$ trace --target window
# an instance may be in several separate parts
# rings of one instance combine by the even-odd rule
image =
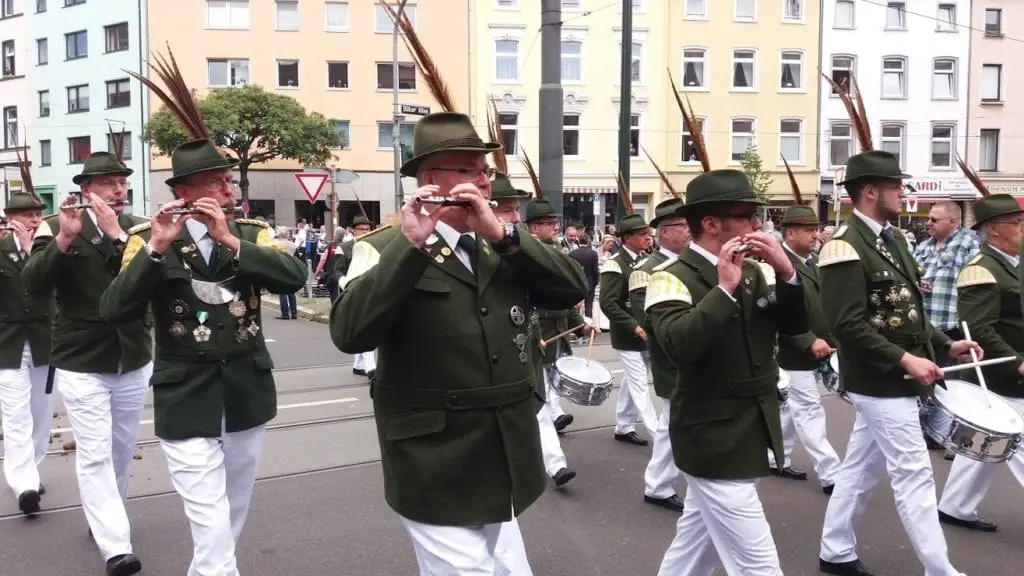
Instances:
[[[47,0],[36,0],[36,13],[42,13],[47,11]]]
[[[933,61],[933,99],[950,100],[955,100],[957,96],[956,60],[947,58],[940,58]]]
[[[707,0],[685,0],[685,17],[690,18],[702,18],[706,17],[706,4]]]
[[[754,20],[756,15],[756,0],[735,0],[734,18],[738,20]]]
[[[69,150],[69,164],[82,164],[91,153],[91,136],[81,136],[68,138]]]
[[[631,82],[636,83],[641,83],[641,68],[643,44],[635,42],[631,44]],[[620,45],[619,58],[621,64],[621,42]]]
[[[851,29],[855,27],[855,9],[853,0],[837,0],[835,6],[834,28],[841,29]]]
[[[277,60],[277,87],[299,87],[299,60]]]
[[[755,52],[751,50],[733,50],[733,74],[732,87],[735,89],[754,89],[755,85]]]
[[[897,29],[901,30],[906,28],[906,6],[904,1],[891,1],[887,3],[886,18],[885,29]]]
[[[249,82],[249,60],[208,59],[208,86],[227,86],[244,85]]]
[[[276,29],[284,31],[299,30],[298,9],[298,2],[294,0],[277,0],[276,5]]]
[[[582,43],[574,41],[561,41],[561,80],[564,82],[572,82],[577,83],[582,82],[581,66],[582,52]]]
[[[780,89],[787,90],[803,90],[802,74],[803,53],[796,51],[787,51],[781,53],[780,68]]]
[[[382,33],[393,33],[395,24],[390,15],[384,7],[375,2],[374,4],[375,14],[375,32]],[[406,4],[404,12],[405,16],[415,29],[417,26],[417,15],[416,6],[411,4]],[[398,4],[393,1],[389,6],[397,12]]]
[[[50,166],[52,162],[51,145],[51,140],[42,140],[39,142],[40,146],[40,166]]]
[[[500,129],[503,148],[507,154],[514,155],[518,153],[518,113],[498,113],[498,122]]]
[[[67,87],[67,99],[68,103],[67,108],[68,113],[83,112],[90,110],[89,101],[89,85],[78,85],[76,86]]]
[[[681,118],[682,126],[683,126],[681,140],[681,156],[680,161],[683,163],[692,163],[699,162],[699,158],[696,145],[687,125]],[[706,127],[704,118],[695,118],[698,129],[704,138],[705,144],[707,144]]]
[[[985,35],[1002,35],[1001,21],[1002,9],[985,9]]]
[[[905,76],[906,60],[902,57],[883,57],[882,98],[895,99],[902,99],[907,97],[906,89]]]
[[[849,123],[839,122],[835,122],[830,125],[830,155],[829,157],[831,166],[845,166],[849,158],[852,154],[852,148],[853,144],[851,126]]]
[[[16,73],[15,46],[13,40],[3,41],[0,51],[2,54],[2,77],[14,76]]]
[[[106,82],[107,102],[107,108],[112,108],[127,107],[131,105],[131,101],[130,82],[128,78]]]
[[[105,45],[105,49],[107,53],[125,51],[129,50],[129,35],[128,22],[108,26],[104,27]]]
[[[516,0],[497,0],[496,4],[499,9],[504,9],[506,10],[517,9]]]
[[[852,93],[852,85],[851,76],[855,71],[855,57],[843,55],[833,55],[831,61],[831,78],[834,83],[846,92]],[[832,90],[832,96],[837,97],[840,92],[834,88]]]
[[[901,167],[904,165],[903,161],[903,151],[905,147],[905,128],[903,124],[897,123],[883,123],[881,126],[881,150],[888,152],[896,156]]]
[[[931,155],[930,166],[933,168],[952,168],[953,152],[954,126],[946,124],[937,124],[932,126],[931,141]]]
[[[580,2],[582,0],[561,0],[561,7],[564,9],[568,8],[569,9],[578,9],[581,7]]]
[[[631,114],[630,121],[630,132],[629,136],[630,140],[630,156],[638,156],[640,151],[640,114]]]
[[[37,40],[37,65],[44,65],[48,64],[48,38],[42,38]]]
[[[580,153],[580,115],[576,114],[565,114],[563,117],[563,156],[578,156]]]
[[[782,163],[782,157],[787,162],[791,164],[795,164],[803,163],[802,146],[802,120],[798,119],[781,119],[779,126],[779,144],[780,158],[779,163]]]
[[[250,24],[250,4],[248,0],[207,0],[207,28],[214,28],[243,29],[248,29]]]
[[[378,140],[377,147],[381,149],[393,149],[393,122],[377,122],[378,132],[377,138]],[[413,147],[413,136],[415,123],[402,123],[400,126],[400,133],[399,142],[401,146]]]
[[[338,32],[347,31],[349,27],[348,10],[348,4],[343,2],[326,2],[325,7],[325,30],[331,32]]]
[[[744,153],[748,151],[753,146],[754,140],[754,120],[750,119],[733,119],[731,122],[730,134],[731,138],[731,154],[730,159],[734,162],[740,162]]]
[[[341,148],[343,149],[350,148],[351,144],[350,131],[350,122],[347,120],[334,120],[333,122],[335,134],[335,140],[333,144],[333,148]]]
[[[348,62],[327,62],[327,84],[328,88],[339,89],[349,89]]]
[[[495,40],[495,79],[499,81],[518,81],[518,50],[519,44],[517,40]]]
[[[956,5],[951,3],[942,3],[938,5],[937,24],[937,31],[944,32],[956,32]]]
[[[7,17],[15,15],[14,0],[0,0],[0,17]]]
[[[132,147],[131,132],[123,132],[123,140],[121,145],[122,149],[121,151],[122,159],[126,161],[131,160],[132,156]],[[114,142],[109,133],[106,135],[107,151],[116,154],[118,153],[115,149]]]
[[[784,11],[783,20],[798,21],[803,21],[803,10],[802,8],[803,0],[783,0]]]
[[[86,0],[64,0],[64,6],[67,7],[76,5],[85,4]]]
[[[81,31],[65,34],[66,46],[66,59],[69,60],[79,58],[83,58],[87,56],[87,32],[83,30]]]
[[[50,117],[50,94],[49,90],[43,90],[38,92],[38,97],[39,117]]]
[[[982,102],[997,102],[1001,101],[1001,77],[1002,65],[998,64],[984,64],[982,68],[982,75],[981,98]]]
[[[11,106],[3,108],[4,136],[4,148],[8,149],[18,147],[18,120],[17,107]]]
[[[704,88],[708,85],[705,74],[706,66],[706,51],[703,49],[691,48],[683,50],[683,84],[684,88]]]
[[[398,90],[416,90],[416,69],[415,64],[409,63],[398,63]],[[394,71],[392,63],[377,63],[376,67],[377,71],[377,89],[384,90],[394,90]]]
[[[980,134],[980,160],[979,171],[998,171],[999,141],[1000,129],[981,129]]]

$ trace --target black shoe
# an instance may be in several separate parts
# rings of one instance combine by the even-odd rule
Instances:
[[[110,558],[106,563],[106,572],[108,576],[129,576],[141,572],[141,563],[137,557],[133,554],[123,554]]]
[[[556,487],[563,486],[576,477],[577,473],[571,469],[565,468],[561,468],[552,478]]]
[[[297,314],[292,314],[291,317],[292,320],[297,319],[298,319]]]
[[[28,490],[19,495],[18,500],[18,506],[22,513],[28,516],[38,513],[40,510],[40,495],[38,491],[34,490]]]
[[[683,512],[684,508],[683,501],[675,494],[674,494],[666,498],[657,498],[645,495],[643,500],[647,503],[662,507],[675,512]]]
[[[833,494],[834,489],[835,485],[833,484],[829,484],[831,485],[824,486],[822,487],[822,491],[826,494],[830,496]]]
[[[829,562],[819,558],[819,568],[821,572],[837,576],[875,576],[860,560],[856,560],[848,562],[837,563]]]
[[[770,467],[770,471],[772,475],[795,480],[806,480],[808,476],[806,472],[801,470],[790,467],[785,467],[781,469],[774,467]]]
[[[554,420],[554,427],[557,432],[560,432],[568,426],[574,421],[574,417],[570,414],[563,414]]]
[[[614,436],[615,440],[640,446],[649,446],[649,441],[638,436],[637,433],[634,431],[624,434],[616,433]]]
[[[366,377],[371,380],[373,380],[375,376],[375,370],[370,370],[372,371],[366,372]]]
[[[274,318],[276,319],[283,320],[287,320],[290,318],[285,314],[283,314],[276,317]]]
[[[352,371],[353,374],[358,375],[365,376],[366,374],[365,370],[353,368]]]
[[[992,523],[981,520],[965,520],[945,513],[940,510],[938,513],[940,522],[947,524],[985,532],[996,532],[998,529],[997,525]]]

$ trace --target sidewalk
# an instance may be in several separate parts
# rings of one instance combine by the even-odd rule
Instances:
[[[308,298],[297,295],[297,311],[300,318],[319,323],[326,324],[329,322],[329,317],[331,305],[329,298]],[[262,298],[262,305],[279,313],[280,307],[278,296],[273,294],[265,294]]]

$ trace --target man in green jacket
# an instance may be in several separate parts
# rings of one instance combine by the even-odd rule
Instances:
[[[1024,316],[1021,303],[1020,254],[1024,217],[1016,198],[1007,194],[990,194],[976,200],[973,209],[975,219],[974,230],[978,231],[982,242],[981,252],[960,272],[957,283],[957,314],[959,319],[967,324],[972,336],[991,357],[1016,357],[1017,361],[982,368],[988,390],[999,396],[1024,413]],[[997,525],[980,519],[979,510],[999,466],[957,455],[954,459],[938,506],[940,522],[987,532],[997,531]],[[1019,483],[1024,487],[1024,452],[1018,451],[1005,463]]]
[[[52,329],[51,365],[55,367],[55,385],[62,395],[76,443],[75,456],[80,496],[91,533],[106,563],[108,575],[121,576],[139,573],[142,564],[132,551],[129,522],[123,501],[127,494],[134,449],[152,370],[152,341],[150,317],[141,313],[114,323],[101,318],[99,309],[100,297],[117,274],[130,228],[146,221],[123,212],[128,186],[127,177],[133,172],[108,152],[95,152],[86,159],[81,173],[72,178],[90,207],[81,209],[77,195],[69,195],[60,205],[57,215],[47,218],[36,231],[31,256],[21,275],[26,291],[37,296],[55,296],[59,310]]]
[[[888,469],[898,513],[913,547],[927,574],[959,575],[949,560],[946,542],[939,523],[931,462],[921,429],[918,398],[928,395],[942,373],[935,361],[938,353],[957,358],[982,349],[974,341],[953,341],[932,326],[924,312],[919,270],[902,235],[888,222],[900,215],[904,185],[898,157],[885,151],[866,151],[849,158],[844,185],[854,205],[854,212],[822,248],[819,259],[823,313],[837,341],[843,385],[856,410],[856,420],[825,516],[819,560],[821,571],[840,576],[868,576],[872,574],[857,557],[854,528],[879,477]]]
[[[402,175],[416,177],[420,188],[402,206],[399,226],[379,230],[356,242],[340,298],[332,307],[330,327],[333,343],[346,354],[379,349],[378,367],[371,388],[382,458],[385,499],[400,517],[410,537],[422,574],[494,573],[500,561],[495,556],[495,544],[504,524],[512,521],[540,496],[546,485],[535,410],[544,393],[537,386],[537,364],[531,356],[528,318],[531,307],[566,309],[583,299],[588,288],[581,268],[567,256],[548,248],[520,228],[500,221],[488,204],[494,170],[485,164],[485,155],[501,146],[481,141],[467,115],[442,111],[423,117],[415,127],[413,155],[401,168]],[[439,196],[461,204],[443,206],[424,201]]]
[[[43,491],[38,467],[46,456],[51,428],[54,396],[51,389],[49,362],[50,354],[50,324],[54,310],[53,296],[32,296],[23,287],[22,272],[32,246],[32,236],[42,221],[43,203],[32,193],[18,192],[11,195],[6,207],[7,225],[10,233],[0,238],[0,406],[3,415],[2,422],[5,479],[18,501],[19,508],[26,516],[40,511],[40,496]]]
[[[808,329],[801,280],[777,240],[760,230],[761,205],[742,170],[710,170],[693,179],[687,187],[686,203],[675,212],[686,217],[693,240],[676,261],[667,261],[650,278],[644,305],[658,341],[675,363],[679,372],[671,409],[670,436],[674,457],[688,485],[684,511],[676,525],[676,535],[665,555],[658,575],[710,574],[720,561],[728,574],[781,574],[777,550],[757,492],[757,478],[769,475],[765,449],[770,447],[781,460],[782,447],[777,386],[779,373],[774,354],[777,334],[801,334]],[[771,291],[759,265],[743,255],[762,257],[778,279],[775,291]],[[712,545],[718,554],[708,553]]]
[[[352,257],[352,247],[358,238],[370,232],[374,228],[372,223],[364,214],[359,214],[353,218],[352,225],[354,237],[340,246],[341,252],[338,256],[334,267],[339,285],[347,273]],[[352,369],[353,374],[364,376],[372,380],[376,369],[376,350],[363,353],[354,354]]]

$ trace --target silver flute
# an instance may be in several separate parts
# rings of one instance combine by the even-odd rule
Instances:
[[[448,197],[440,196],[432,196],[424,198],[419,198],[420,202],[428,204],[432,204],[446,206],[455,206],[468,207],[472,205],[470,201],[462,200],[456,200]],[[496,201],[491,200],[487,203],[493,208],[499,206]]]
[[[64,206],[59,206],[60,210],[75,210],[91,208],[93,204],[90,202],[81,202],[81,201],[75,204]],[[109,207],[116,207],[127,206],[128,202],[124,200],[118,200],[105,203]]]
[[[744,253],[750,250],[753,246],[751,243],[743,243],[738,246],[734,251],[734,253]]]
[[[197,211],[192,207],[187,206],[179,208],[164,211],[163,214],[176,215],[182,215],[197,214],[201,213]],[[221,210],[226,214],[239,213],[243,212],[242,208],[237,206],[231,207],[222,207]]]

